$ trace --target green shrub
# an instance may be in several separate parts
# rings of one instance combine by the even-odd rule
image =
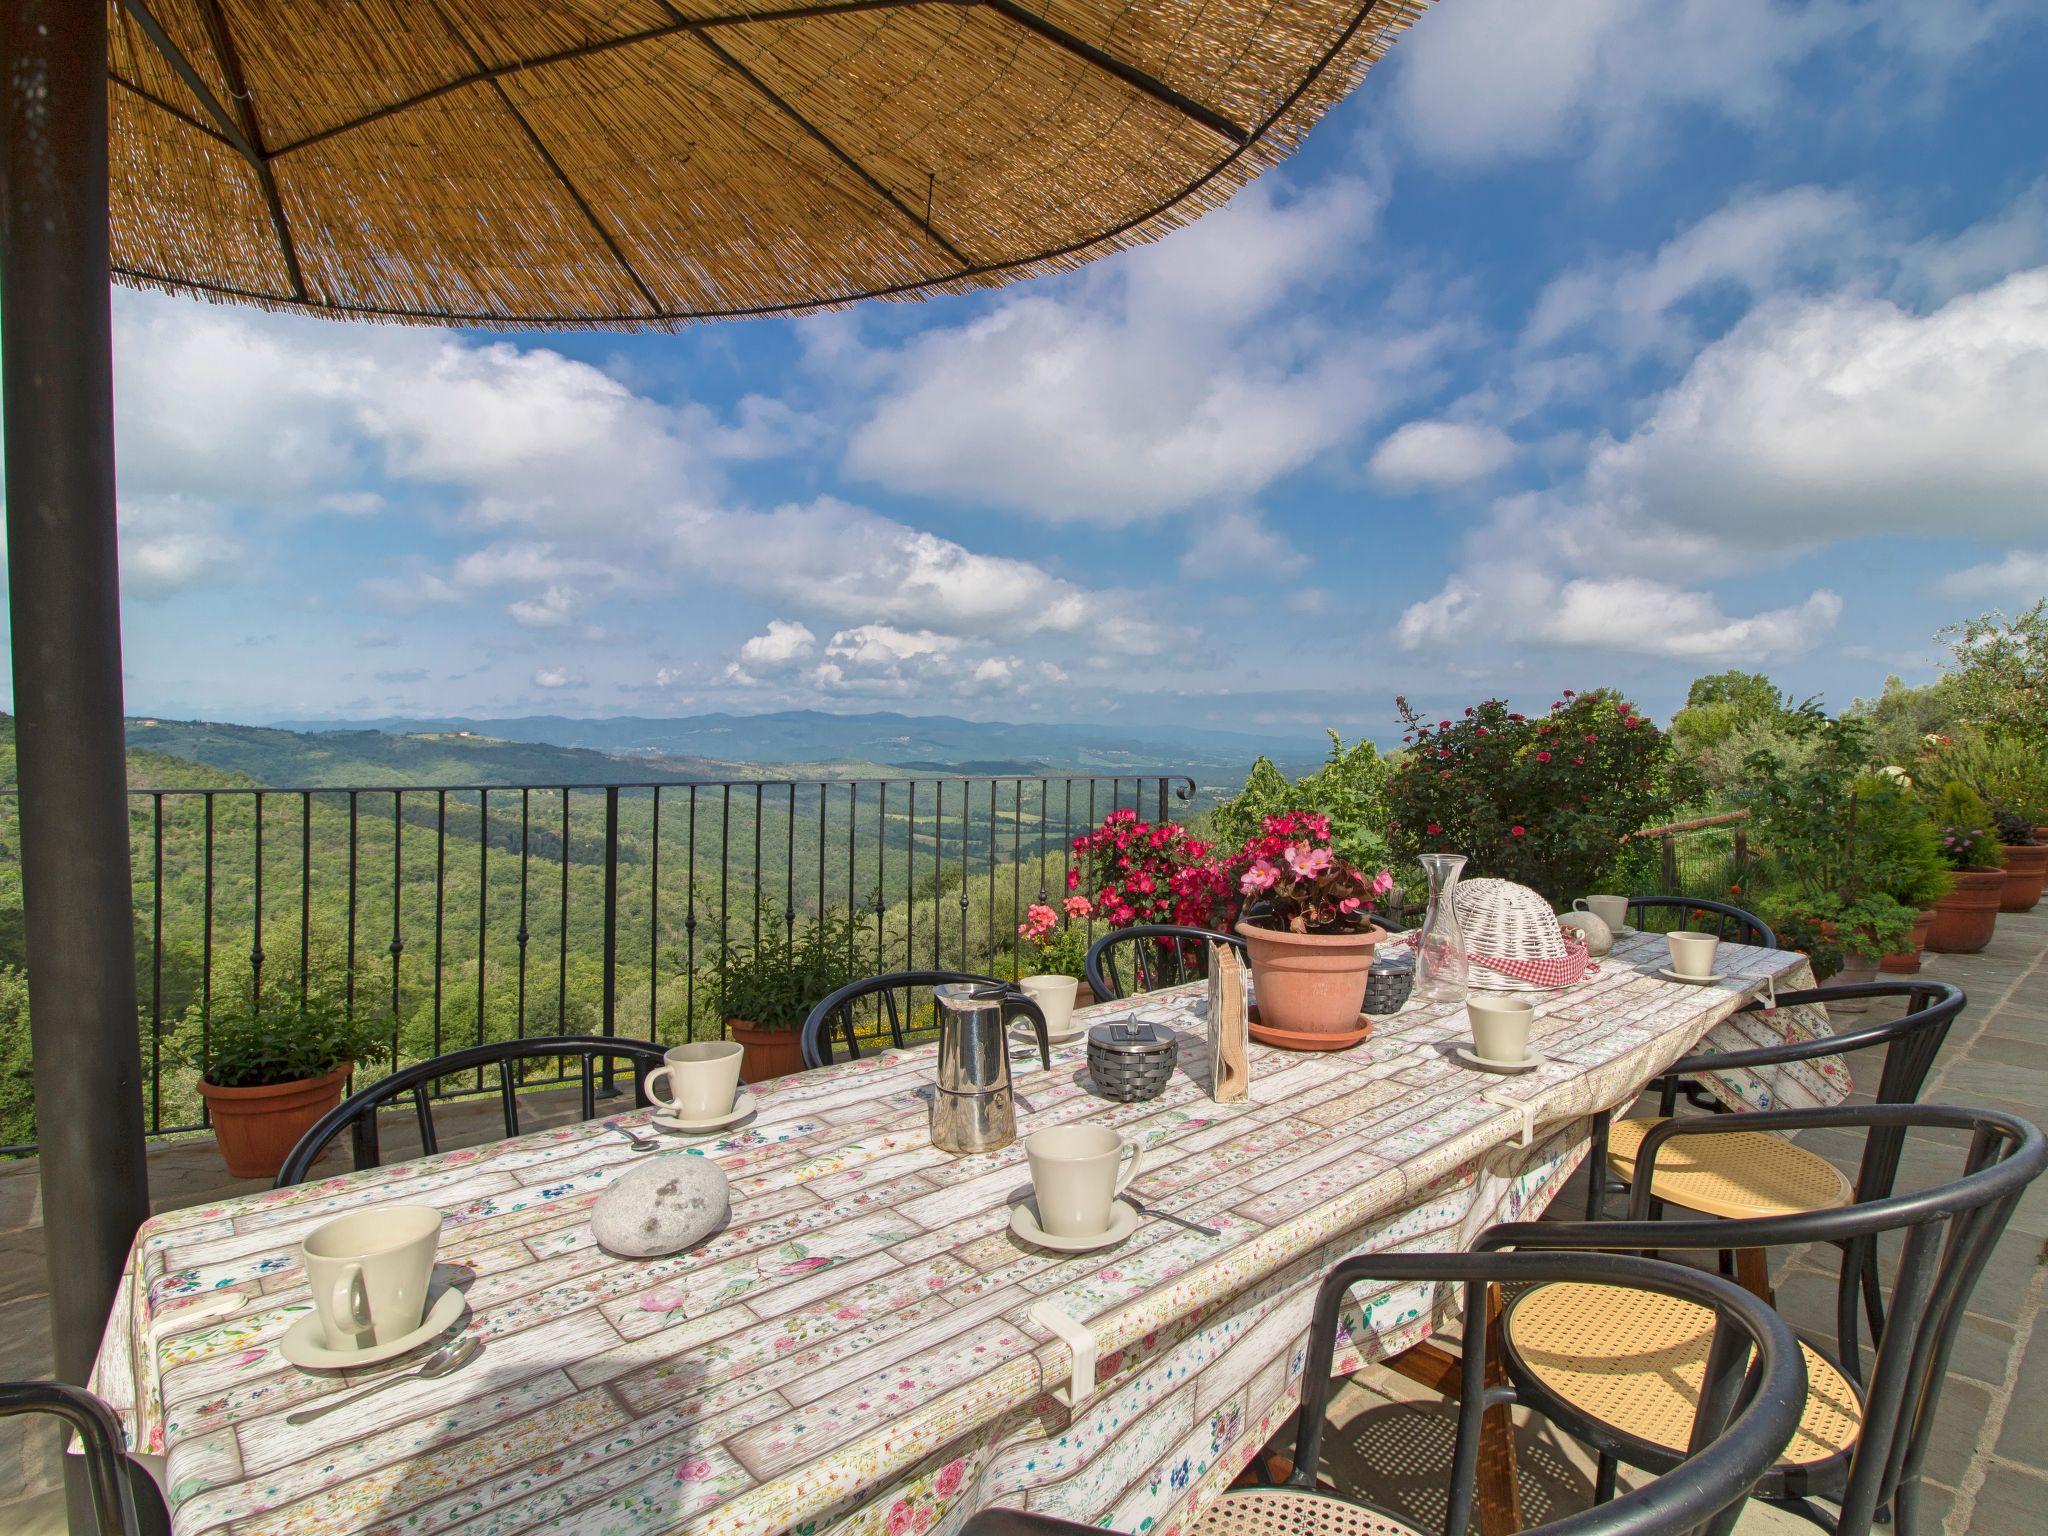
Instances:
[[[797,1029],[813,1006],[839,988],[874,972],[872,931],[856,915],[833,912],[802,928],[786,943],[767,936],[757,943],[743,939],[730,943],[720,966],[710,973],[709,983],[715,1011],[724,1020],[742,1020],[764,1029]]]
[[[248,983],[213,999],[210,1016],[203,1021],[198,1005],[192,1006],[165,1043],[171,1059],[201,1073],[205,1081],[219,1087],[258,1087],[320,1077],[339,1068],[379,1056],[388,1045],[387,1025],[364,1017],[350,1018],[341,993],[325,985],[309,985],[302,1000],[296,977],[280,976],[260,988]]]
[[[1976,791],[1957,779],[1943,783],[1934,800],[1933,813],[1944,858],[1952,869],[1981,869],[2002,867],[2005,856],[1985,801]]]
[[[1403,697],[1396,700],[1412,747],[1395,768],[1388,785],[1392,836],[1403,857],[1433,851],[1466,853],[1468,874],[1503,877],[1531,886],[1555,902],[1607,886],[1628,834],[1666,819],[1697,791],[1697,777],[1676,761],[1666,736],[1614,692],[1598,690],[1559,699],[1548,714],[1533,720],[1492,699],[1466,710],[1461,720],[1422,721]]]
[[[1348,864],[1376,869],[1389,861],[1387,788],[1390,766],[1368,738],[1346,747],[1338,732],[1330,730],[1330,751],[1323,765],[1313,773],[1291,782],[1265,757],[1258,758],[1241,792],[1210,810],[1207,827],[1212,843],[1233,850],[1259,835],[1267,818],[1296,813],[1315,813],[1329,818],[1332,850]]]

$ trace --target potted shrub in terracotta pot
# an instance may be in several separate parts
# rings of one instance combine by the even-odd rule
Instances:
[[[273,1179],[298,1139],[340,1100],[355,1065],[386,1048],[388,1025],[351,1017],[343,1000],[311,987],[302,1002],[295,984],[280,983],[217,999],[203,1024],[196,1011],[189,1012],[170,1043],[174,1058],[200,1072],[197,1088],[205,1103],[224,1164],[232,1178]]]
[[[852,915],[836,914],[819,919],[781,943],[766,935],[761,942],[738,941],[728,946],[710,984],[713,1002],[730,1038],[743,1045],[741,1079],[751,1083],[803,1070],[800,1029],[811,1007],[842,986],[869,973],[870,935]]]
[[[2031,911],[2040,901],[2048,881],[2048,843],[2040,840],[2030,816],[2003,808],[1994,810],[1994,819],[2003,849],[2005,881],[1999,907],[2000,912],[2019,913]]]
[[[1952,891],[1935,903],[1936,916],[1927,938],[1927,948],[1939,953],[1974,953],[1982,950],[1992,938],[2004,890],[2003,852],[1983,799],[1961,782],[1952,780],[1942,787],[1934,809],[1943,851],[1956,879]]]
[[[1911,911],[1914,918],[1903,942],[1881,954],[1878,968],[1888,974],[1914,974],[1920,969],[1922,950],[1935,916],[1934,903],[1951,892],[1955,882],[1944,857],[1939,835],[1921,798],[1911,793],[1912,781],[1901,769],[1885,769],[1860,781],[1857,794],[1857,844],[1871,889],[1884,893]]]
[[[1370,876],[1340,859],[1328,846],[1329,822],[1319,815],[1294,814],[1267,818],[1261,835],[1249,840],[1231,867],[1247,906],[1235,930],[1248,945],[1260,1039],[1302,1049],[1339,1049],[1363,1037],[1360,1017],[1375,946],[1386,934],[1372,922],[1373,901],[1393,887],[1387,869]]]

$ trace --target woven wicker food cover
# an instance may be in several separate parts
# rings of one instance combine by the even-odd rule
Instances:
[[[1584,972],[1585,945],[1568,940],[1548,902],[1532,888],[1490,876],[1461,880],[1452,893],[1467,952],[1471,985],[1488,990],[1544,991],[1568,984]],[[1490,958],[1516,963],[1516,974],[1486,963]]]
[[[867,297],[958,291],[1071,267],[1184,224],[1286,155],[1425,7],[1417,0],[812,0],[125,0],[110,14],[111,229],[116,273],[126,280],[286,308],[478,326],[674,326],[697,318],[812,310]]]

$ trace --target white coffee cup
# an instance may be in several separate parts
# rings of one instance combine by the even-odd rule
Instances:
[[[1467,1001],[1468,1018],[1472,1032],[1474,1054],[1484,1060],[1506,1065],[1522,1063],[1528,1059],[1533,1005],[1521,998],[1474,994]]]
[[[1073,1015],[1079,984],[1076,978],[1058,975],[1033,975],[1020,978],[1017,984],[1040,1008],[1045,1018],[1049,1038],[1055,1041],[1070,1039],[1078,1033],[1073,1024]]]
[[[442,1212],[425,1206],[386,1206],[359,1211],[322,1224],[307,1235],[302,1244],[303,1265],[327,1348],[340,1351],[386,1344],[421,1327],[443,1221]]]
[[[1602,920],[1613,934],[1619,934],[1626,925],[1628,910],[1628,898],[1620,895],[1593,895],[1577,899],[1572,904],[1572,910],[1588,912]]]
[[[679,1119],[702,1119],[730,1113],[736,1102],[743,1052],[741,1044],[729,1041],[704,1041],[675,1046],[664,1053],[664,1065],[647,1075],[645,1091],[653,1102]],[[665,1096],[658,1085],[666,1085],[669,1096]]]
[[[1666,935],[1674,973],[1690,979],[1705,979],[1715,975],[1714,961],[1720,939],[1713,934],[1681,929]]]
[[[1115,1198],[1126,1188],[1142,1164],[1142,1148],[1109,1129],[1090,1125],[1064,1125],[1033,1132],[1026,1144],[1040,1226],[1049,1236],[1083,1238],[1099,1235],[1110,1228]]]

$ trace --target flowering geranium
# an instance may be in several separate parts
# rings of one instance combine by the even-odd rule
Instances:
[[[1250,919],[1299,933],[1354,932],[1370,927],[1373,900],[1393,887],[1392,875],[1384,868],[1372,877],[1337,857],[1329,845],[1330,825],[1327,817],[1312,813],[1291,813],[1265,818],[1258,834],[1248,840],[1229,865],[1229,875]]]
[[[1142,923],[1169,923],[1213,928],[1229,907],[1229,891],[1210,844],[1189,835],[1185,827],[1169,822],[1147,823],[1132,809],[1112,811],[1097,828],[1074,839],[1075,864],[1066,877],[1070,893],[1093,902],[1093,916],[1118,927]]]
[[[1093,903],[1077,894],[1064,899],[1059,910],[1044,902],[1033,903],[1027,908],[1024,921],[1018,924],[1017,932],[1032,953],[1032,969],[1037,974],[1082,976],[1088,942],[1085,924],[1093,914]]]

